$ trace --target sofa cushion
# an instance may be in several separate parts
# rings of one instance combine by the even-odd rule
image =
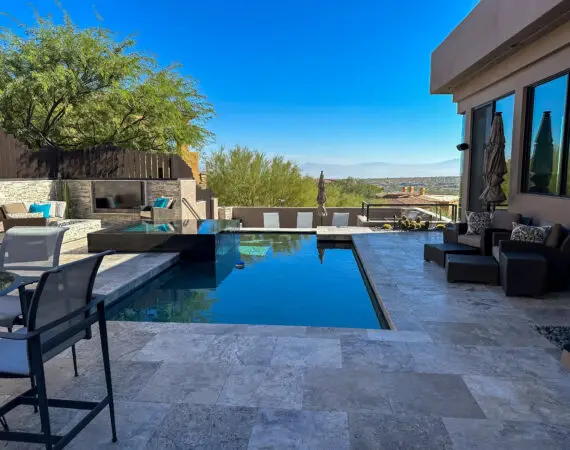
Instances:
[[[521,215],[517,213],[513,213],[506,211],[497,210],[492,214],[491,223],[491,228],[499,228],[503,229],[512,230],[513,226],[511,225],[514,223],[520,223]]]
[[[44,214],[41,212],[28,212],[26,213],[8,213],[6,216],[7,219],[20,219],[39,218],[43,218]]]
[[[537,243],[544,243],[546,239],[551,227],[547,226],[542,226],[538,227],[519,224],[513,224],[513,230],[511,236],[511,241],[519,241]]]
[[[10,203],[2,205],[2,208],[5,215],[13,213],[25,213],[29,212],[24,203],[22,202],[13,202],[15,203]]]
[[[544,242],[545,245],[549,247],[558,248],[562,243],[567,236],[567,232],[561,224],[553,224]]]
[[[459,243],[473,247],[480,248],[481,246],[481,237],[480,235],[472,234],[464,234],[458,236],[458,243]]]
[[[497,246],[493,246],[492,251],[492,255],[497,262],[499,262],[500,258],[500,248],[497,244]]]
[[[482,234],[484,229],[489,227],[491,223],[491,217],[489,212],[467,212],[467,221],[468,227],[467,234],[474,235],[478,235]]]

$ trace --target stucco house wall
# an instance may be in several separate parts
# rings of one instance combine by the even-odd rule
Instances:
[[[510,0],[484,0],[432,55],[432,93],[453,93],[453,101],[457,103],[458,113],[465,114],[465,142],[472,143],[472,109],[510,94],[515,94],[509,196],[509,210],[544,220],[570,225],[570,198],[521,193],[526,126],[526,99],[529,86],[570,69],[570,5],[568,1],[551,0],[537,1],[523,0],[514,2]],[[518,28],[535,30],[535,34],[522,40],[513,48],[501,53],[483,67],[477,62],[485,58],[482,53],[494,54],[493,48],[489,50],[490,43],[501,47],[500,42],[512,42],[511,38],[501,31],[497,24],[504,24],[506,11],[511,8],[510,20],[510,34]],[[486,45],[473,41],[469,43],[466,37],[470,34],[461,27],[473,28],[476,23],[482,24],[486,17],[488,23],[479,30]],[[470,164],[470,154],[467,150],[464,154],[463,173],[464,179],[462,197],[468,199]],[[445,58],[449,58],[449,66],[444,69]],[[552,10],[558,14],[552,17]]]

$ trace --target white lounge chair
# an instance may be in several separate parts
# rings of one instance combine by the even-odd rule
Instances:
[[[273,212],[269,213],[263,213],[264,224],[264,228],[270,228],[275,229],[280,228],[280,226],[279,213],[276,213]]]
[[[335,212],[333,215],[332,222],[332,226],[343,227],[348,226],[349,220],[349,213],[342,213]]]
[[[298,212],[297,215],[297,228],[312,228],[313,226],[313,213],[311,212]]]

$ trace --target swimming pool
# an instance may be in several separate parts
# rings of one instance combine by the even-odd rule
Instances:
[[[338,249],[318,242],[315,234],[240,234],[228,233],[218,251],[215,263],[179,263],[145,286],[126,297],[118,304],[113,319],[127,321],[220,323],[365,328],[381,328],[385,322],[355,253],[350,244]],[[238,261],[245,262],[244,269],[235,268]]]

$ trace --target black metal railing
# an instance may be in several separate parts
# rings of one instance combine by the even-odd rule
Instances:
[[[375,204],[364,201],[363,200],[361,208],[361,214],[369,220],[370,218],[370,209],[373,208],[385,209],[392,208],[404,209],[425,208],[435,209],[436,211],[433,213],[429,211],[430,213],[435,215],[439,220],[443,220],[445,218],[454,222],[457,222],[458,205],[454,203],[425,203],[411,204],[393,203]],[[451,209],[451,217],[447,214],[442,214],[443,208]]]

